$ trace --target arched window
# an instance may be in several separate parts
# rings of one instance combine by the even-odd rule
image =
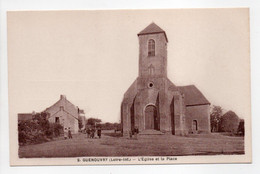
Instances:
[[[155,41],[152,39],[150,39],[148,43],[148,56],[155,56]]]

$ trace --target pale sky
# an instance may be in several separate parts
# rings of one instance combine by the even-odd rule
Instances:
[[[233,110],[240,118],[248,118],[250,114],[250,78],[249,37],[249,18],[247,9],[194,9],[179,10],[153,10],[81,11],[25,12],[9,12],[8,17],[8,47],[9,103],[10,116],[15,117],[19,113],[35,111],[39,112],[50,106],[59,100],[60,94],[64,94],[72,103],[85,110],[86,117],[96,117],[108,122],[118,122],[120,118],[120,106],[124,93],[138,76],[138,59],[139,53],[137,33],[153,22],[165,30],[169,41],[168,46],[168,78],[176,85],[187,85],[194,84],[213,105],[218,105],[227,110]]]

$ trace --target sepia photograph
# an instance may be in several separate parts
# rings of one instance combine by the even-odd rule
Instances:
[[[252,163],[251,135],[250,48],[249,8],[206,8],[204,9],[104,10],[46,11],[7,11],[7,20],[9,107],[10,161],[12,166],[27,165],[88,165],[121,164],[171,164],[194,163]]]

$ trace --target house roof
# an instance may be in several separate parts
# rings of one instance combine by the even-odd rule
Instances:
[[[199,90],[199,89],[195,87],[197,86],[191,85],[187,86],[178,86],[178,88],[184,95],[185,101],[185,105],[188,106],[199,105],[203,105],[210,104],[210,103],[205,97]]]
[[[49,107],[44,110],[44,112],[50,113],[49,112],[49,111],[51,108],[56,106],[58,108],[56,113],[55,113],[51,115],[53,116],[59,112],[60,110],[60,108],[58,107],[66,105],[64,104],[66,103],[71,105],[76,109],[78,109],[78,115],[81,111],[81,113],[83,112],[84,114],[84,110],[82,110],[80,109],[68,100],[65,95],[60,95],[60,99],[55,103]],[[63,108],[63,111],[67,113],[73,117],[73,118],[77,119],[79,118],[74,117],[76,116],[71,113],[70,112],[70,111]]]
[[[160,33],[164,33],[167,43],[168,41],[165,31],[162,29],[157,25],[153,22],[144,29],[140,32],[139,31],[138,36],[140,35],[153,34]]]
[[[28,120],[32,119],[33,115],[32,113],[18,113],[18,121],[24,120]]]

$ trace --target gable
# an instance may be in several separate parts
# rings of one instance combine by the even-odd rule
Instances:
[[[71,116],[76,119],[78,119],[79,115],[79,111],[78,107],[73,104],[69,101],[67,100],[65,96],[61,95],[60,101],[59,99],[55,104],[54,104],[46,109],[45,112],[49,113],[50,115],[50,117],[52,117],[61,111],[63,111],[70,115]],[[61,107],[62,105],[62,109]]]

